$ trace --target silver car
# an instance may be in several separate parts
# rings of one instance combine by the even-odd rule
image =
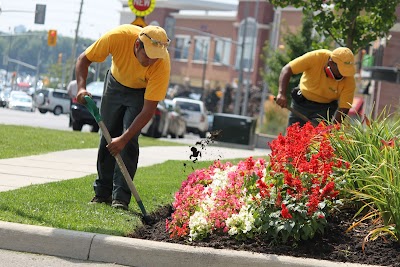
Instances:
[[[196,100],[188,98],[173,98],[173,102],[175,106],[183,115],[186,121],[187,127],[187,132],[192,132],[199,135],[201,138],[205,138],[208,131],[209,131],[208,112],[203,101],[200,100]]]
[[[21,91],[12,91],[10,95],[8,103],[8,107],[9,109],[26,111],[33,112],[35,111],[33,104],[32,99],[33,98],[26,93]]]
[[[67,114],[70,112],[70,98],[66,90],[57,89],[49,88],[44,88],[46,89],[41,89],[35,92],[33,96],[34,104],[39,110],[39,112],[43,114],[49,111],[54,113],[54,115]]]
[[[173,103],[169,102],[170,100],[165,99],[165,100],[159,102],[156,110],[152,118],[143,128],[141,132],[144,136],[147,136],[155,138],[166,137],[169,135],[173,138],[180,137],[178,138],[183,138],[186,131],[186,122],[182,115],[174,109]]]

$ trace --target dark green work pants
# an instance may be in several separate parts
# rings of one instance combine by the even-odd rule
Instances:
[[[317,125],[321,121],[331,121],[338,107],[337,101],[333,101],[329,103],[319,103],[312,101],[308,100],[304,98],[301,102],[292,99],[291,108],[299,112],[307,117],[311,121],[313,125]],[[302,127],[306,123],[303,119],[297,116],[292,111],[289,115],[289,119],[288,126],[290,126],[298,121]]]
[[[105,82],[105,86],[102,99],[100,111],[103,121],[109,131],[112,138],[120,136],[131,124],[136,117],[142,110],[144,102],[144,95],[145,89],[134,89],[126,87],[117,82],[108,70]],[[94,189],[96,196],[107,198],[111,195],[113,200],[120,200],[130,204],[131,192],[116,162],[115,158],[111,155],[106,147],[107,142],[101,133],[98,152],[97,165],[98,176],[94,183]],[[139,155],[139,146],[138,142],[139,132],[135,137],[130,140],[120,154],[132,179],[136,173]]]

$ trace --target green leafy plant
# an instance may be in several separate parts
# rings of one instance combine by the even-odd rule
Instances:
[[[371,119],[370,116],[366,116],[362,119],[357,119],[349,121],[342,126],[339,131],[335,132],[331,137],[331,142],[337,154],[342,156],[344,160],[351,162],[352,168],[349,174],[351,178],[345,188],[355,202],[360,203],[360,210],[356,215],[362,214],[363,216],[359,223],[369,220],[373,221],[375,226],[365,238],[365,242],[383,235],[390,235],[399,240],[400,234],[400,150],[399,146],[400,126],[400,121],[396,119],[384,109],[375,121]],[[355,223],[352,228],[357,227]]]
[[[327,36],[331,36],[338,45],[349,47],[351,50],[356,51],[369,45],[371,42],[387,35],[390,29],[396,22],[396,8],[400,1],[398,0],[381,0],[377,1],[365,0],[313,0],[309,1],[297,0],[271,0],[270,2],[275,6],[283,7],[290,6],[301,7],[305,13],[312,12],[316,30],[322,35]]]

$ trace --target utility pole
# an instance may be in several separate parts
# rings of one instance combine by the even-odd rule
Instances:
[[[69,77],[70,81],[73,80],[73,74],[75,69],[76,57],[76,53],[78,37],[80,23],[82,11],[83,4],[84,0],[81,0],[80,7],[80,8],[77,25],[75,33],[75,36],[72,49],[72,56],[71,54],[72,59],[70,72],[70,76]]]
[[[236,89],[235,97],[234,114],[239,115],[240,111],[241,100],[243,81],[243,62],[245,45],[245,41],[247,33],[247,23],[248,13],[249,9],[248,2],[246,2],[245,14],[244,18],[245,18],[244,24],[244,28],[242,36],[241,53],[240,59],[239,70],[238,85]]]
[[[270,36],[270,44],[269,42],[270,47],[274,50],[276,50],[279,40],[278,36],[279,34],[279,27],[281,19],[281,9],[279,6],[275,11],[275,13],[272,32]],[[261,131],[263,127],[264,114],[265,116],[264,104],[267,98],[267,96],[269,92],[267,81],[263,81],[263,88],[260,106],[259,117],[259,122],[258,127]],[[265,74],[269,72],[269,68],[267,64],[265,64],[264,70]],[[266,56],[269,57],[269,55]]]
[[[40,76],[40,71],[41,57],[42,49],[44,42],[45,37],[44,36],[40,36],[41,43],[41,47],[40,45],[38,55],[37,62],[35,78],[35,85],[34,89],[36,93],[37,90],[38,83]]]
[[[208,58],[208,45],[207,45],[205,40],[203,40],[202,42],[202,46],[203,62],[202,83],[202,87],[203,95],[205,92],[205,77],[207,64]]]
[[[254,59],[255,59],[253,55],[255,46],[255,41],[259,39],[257,39],[258,33],[258,14],[259,4],[259,0],[257,0],[256,4],[255,13],[255,19],[254,38],[251,39],[250,57],[251,59],[250,64],[249,64],[247,73],[248,75],[248,81],[251,80],[249,77],[251,78],[251,74],[250,70],[254,64]],[[249,82],[247,82],[245,87],[244,98],[241,115],[243,116],[247,116],[247,109],[249,97],[249,90],[250,90],[249,86]]]

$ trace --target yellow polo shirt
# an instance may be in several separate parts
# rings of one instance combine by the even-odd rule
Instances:
[[[118,82],[127,87],[132,88],[146,88],[144,99],[146,100],[159,101],[164,99],[168,88],[170,73],[170,58],[163,59],[159,59],[153,64],[147,67],[143,67],[139,62],[134,54],[134,44],[142,28],[131,24],[126,24],[117,27],[106,33],[84,51],[88,59],[93,62],[103,62],[111,54],[112,56],[111,73]]]
[[[303,95],[309,100],[321,103],[328,103],[338,99],[339,108],[345,108],[350,109],[352,104],[356,86],[354,77],[346,77],[341,81],[337,81],[327,76],[324,69],[331,54],[330,50],[322,49],[309,52],[289,62],[289,64],[294,74],[303,73],[301,77],[299,86]]]

